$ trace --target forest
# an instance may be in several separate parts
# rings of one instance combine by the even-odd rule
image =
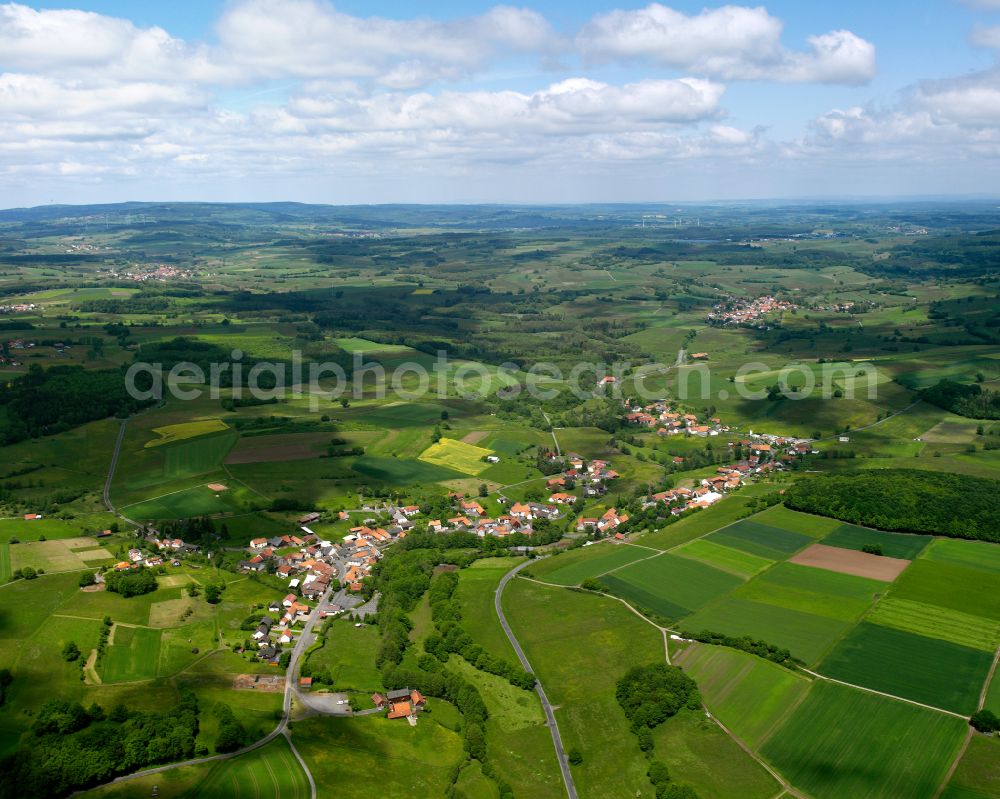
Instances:
[[[840,519],[847,522],[896,532],[930,533],[952,537],[1000,542],[1000,529],[995,521],[1000,517],[1000,481],[961,475],[903,469],[884,469],[848,474],[823,476],[798,482],[786,493],[785,504],[792,509]]]

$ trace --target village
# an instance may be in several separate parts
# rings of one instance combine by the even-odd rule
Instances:
[[[798,306],[787,301],[777,299],[769,295],[765,295],[751,300],[739,298],[732,298],[724,302],[716,304],[706,318],[710,324],[726,326],[763,326],[757,323],[770,314],[795,310]]]

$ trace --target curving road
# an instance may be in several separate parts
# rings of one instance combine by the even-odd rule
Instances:
[[[578,799],[577,793],[552,706],[549,702],[540,681],[536,679],[535,688],[545,714],[567,793],[568,799]],[[529,661],[512,631],[503,612],[501,600],[503,591],[509,581],[514,578],[519,571],[534,561],[527,560],[504,575],[495,591],[495,608],[503,630],[515,651],[522,666],[527,671],[532,671]]]

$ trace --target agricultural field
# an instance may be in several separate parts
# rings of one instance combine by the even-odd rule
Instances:
[[[659,554],[654,550],[628,545],[604,545],[600,546],[582,547],[531,565],[530,574],[544,581],[564,585],[577,585],[585,579],[595,577],[635,562]]]
[[[763,746],[761,752],[791,783],[819,799],[841,799],[846,796],[859,799],[895,799],[899,797],[932,797],[942,783],[964,740],[967,725],[960,719],[843,686],[820,681],[815,684],[787,721]]]
[[[755,749],[759,749],[780,727],[784,720],[804,698],[811,686],[811,681],[803,675],[751,655],[731,649],[700,644],[690,644],[674,656],[674,661],[695,679],[708,709],[745,742]]]
[[[482,447],[452,439],[443,438],[420,454],[420,460],[459,471],[465,474],[476,476],[483,473],[490,465],[484,460],[487,456],[493,455],[493,451]]]
[[[695,611],[734,588],[741,582],[739,577],[696,561],[671,554],[666,554],[630,565],[604,575],[600,579],[610,592],[626,600],[639,609],[647,609],[666,619],[676,619]]]

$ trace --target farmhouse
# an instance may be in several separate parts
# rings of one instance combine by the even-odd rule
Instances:
[[[426,699],[419,691],[404,688],[396,690],[389,691],[384,699],[390,709],[387,718],[393,719],[411,716],[423,709],[426,704]],[[378,694],[372,697],[374,702],[377,695],[381,698]],[[380,706],[376,702],[376,707]]]

